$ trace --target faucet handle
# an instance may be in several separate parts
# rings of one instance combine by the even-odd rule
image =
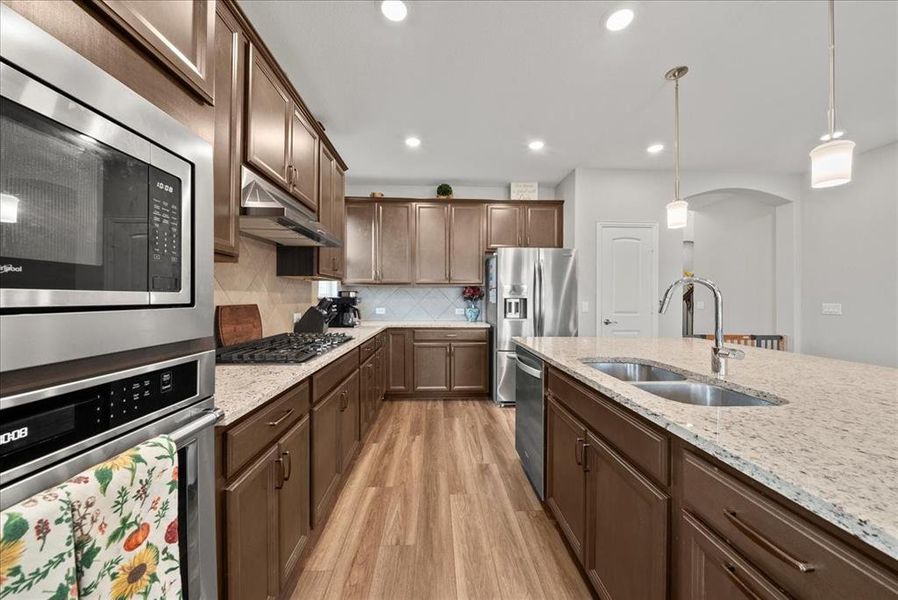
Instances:
[[[728,358],[738,360],[742,360],[745,356],[745,352],[742,350],[734,348],[729,348],[725,347],[720,349],[717,353],[719,357],[724,358]]]

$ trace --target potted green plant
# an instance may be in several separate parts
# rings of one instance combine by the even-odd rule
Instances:
[[[437,188],[436,192],[438,198],[443,199],[448,199],[452,198],[453,192],[452,187],[446,183],[441,183]]]
[[[475,322],[479,320],[480,312],[479,301],[485,296],[482,287],[478,286],[466,286],[463,290],[462,296],[467,305],[465,312],[466,317],[469,322]]]

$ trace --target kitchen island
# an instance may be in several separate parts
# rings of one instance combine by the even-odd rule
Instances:
[[[552,419],[553,387],[577,395],[586,392],[607,409],[604,414],[624,416],[654,435],[653,443],[664,450],[664,460],[633,454],[635,464],[662,486],[651,488],[672,502],[671,527],[674,548],[686,538],[677,508],[681,506],[688,522],[702,506],[716,512],[707,519],[749,531],[741,553],[766,545],[775,554],[782,549],[750,529],[726,503],[737,499],[726,494],[760,491],[759,518],[775,514],[780,525],[798,514],[873,556],[888,568],[871,576],[890,594],[898,594],[895,575],[898,541],[898,370],[823,358],[748,347],[743,360],[730,362],[727,378],[718,380],[711,371],[711,342],[695,339],[518,338],[517,344],[543,359],[547,366],[548,424],[547,469],[552,470]],[[665,399],[587,365],[585,362],[635,362],[663,367],[697,381],[712,383],[769,400],[769,405],[730,407],[697,406]],[[792,560],[795,572],[807,573],[803,582],[825,577],[826,570],[803,563],[786,553],[772,563]],[[587,430],[588,418],[575,402],[558,404],[559,411]],[[780,515],[779,506],[766,506],[768,497],[797,512]],[[576,462],[583,463],[584,442],[577,436]],[[681,578],[671,577],[681,594],[687,588],[680,564]],[[749,572],[752,590],[765,589],[762,575],[756,581]],[[864,572],[860,559],[852,554],[848,562]],[[691,506],[688,486],[701,480],[703,487],[696,485]],[[718,497],[716,485],[714,477],[725,482]],[[703,570],[693,565],[692,579]],[[734,476],[716,474],[732,468]],[[833,556],[847,552],[840,545]],[[670,462],[666,461],[668,445],[670,439]],[[549,488],[548,506],[554,506]],[[804,532],[805,522],[795,526]],[[589,548],[581,551],[586,561]],[[664,508],[653,513],[667,515]],[[620,428],[608,435],[618,436]]]

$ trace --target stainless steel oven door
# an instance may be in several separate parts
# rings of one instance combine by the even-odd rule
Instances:
[[[163,434],[170,435],[178,447],[179,465],[179,546],[184,597],[190,600],[217,598],[217,576],[214,492],[214,425],[222,416],[221,410],[214,408],[213,399],[209,398],[191,406],[71,458],[16,482],[0,486],[0,511],[63,482],[79,473],[151,438]]]
[[[190,304],[192,300],[192,165],[84,105],[69,98],[5,62],[0,67],[0,238],[0,306],[8,313],[20,309]]]

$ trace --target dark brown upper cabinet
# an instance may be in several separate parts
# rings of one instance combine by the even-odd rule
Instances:
[[[524,245],[528,247],[541,247],[554,248],[563,246],[563,207],[554,203],[530,202],[522,205],[524,213]]]
[[[483,284],[484,254],[485,245],[484,238],[484,209],[481,203],[449,204],[449,234],[450,240],[449,263],[450,274],[448,283],[466,285],[479,285]]]
[[[415,283],[424,284],[445,284],[450,282],[450,251],[449,206],[444,203],[415,203],[414,208],[416,230],[415,245]]]
[[[95,5],[108,15],[172,73],[179,78],[194,92],[209,104],[215,104],[215,47],[216,1],[210,0],[96,0]]]
[[[586,513],[587,517],[586,548],[584,554],[586,572],[601,598],[639,598],[649,600],[662,600],[667,597],[668,531],[669,498],[603,441],[591,433],[587,433],[587,439],[582,453],[584,469],[586,473]]]
[[[288,190],[290,183],[290,132],[293,115],[292,99],[269,65],[260,55],[254,45],[250,45],[249,54],[249,74],[247,108],[247,162]]]
[[[362,284],[377,283],[376,263],[377,259],[377,204],[373,202],[359,202],[357,203],[347,203],[345,209],[345,281]]]
[[[494,249],[505,247],[519,247],[523,245],[522,232],[522,212],[519,204],[490,203],[486,205],[487,239],[487,248]]]
[[[376,269],[378,282],[396,284],[411,283],[413,279],[413,203],[378,203],[377,212],[378,251]]]
[[[342,169],[326,146],[322,143],[320,147],[319,170],[319,221],[334,233],[342,240],[344,236],[344,174]],[[321,277],[337,279],[343,279],[345,275],[344,266],[344,248],[318,248],[318,272]]]
[[[216,102],[214,114],[213,183],[214,211],[213,215],[214,249],[217,258],[223,256],[234,260],[239,255],[239,220],[241,185],[240,168],[242,162],[244,93],[247,41],[244,31],[225,3],[217,3],[215,33],[215,59],[217,66],[215,73]]]
[[[298,107],[294,105],[291,125],[290,182],[290,192],[302,202],[313,209],[317,208],[319,193],[318,187],[319,175],[319,136]],[[328,153],[328,158],[332,164],[336,162]]]

